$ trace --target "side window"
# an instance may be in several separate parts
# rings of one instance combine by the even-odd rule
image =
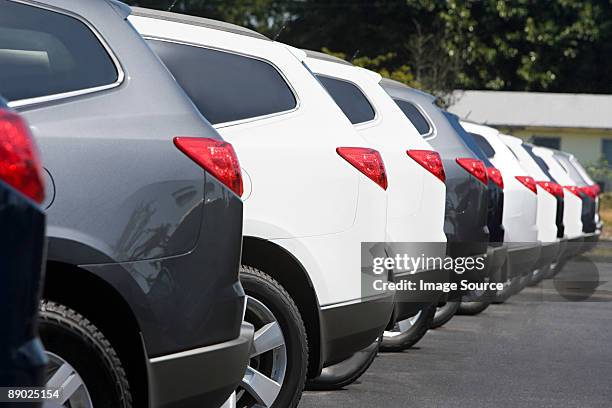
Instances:
[[[533,151],[533,146],[523,143],[522,145],[525,150],[531,157],[545,174],[548,177],[553,181],[555,180],[551,173],[550,174],[550,169],[546,162],[538,155]]]
[[[237,121],[292,110],[297,106],[297,101],[289,86],[277,70],[270,64],[260,60],[227,52],[157,40],[148,40],[149,44],[162,60],[204,116],[213,124]]]
[[[533,136],[532,139],[534,145],[539,146],[546,147],[559,150],[560,148],[560,144],[561,142],[559,137],[537,136]]]
[[[352,124],[358,124],[370,121],[375,118],[375,112],[373,108],[366,97],[358,87],[346,81],[328,77],[321,75],[316,75],[317,78],[345,114]]]
[[[428,135],[432,130],[431,126],[427,120],[415,105],[409,102],[399,99],[394,99],[396,103],[417,130],[421,135]]]
[[[469,132],[471,133],[470,134],[473,138],[473,139],[483,152],[488,158],[493,158],[495,155],[495,151],[494,149],[486,139],[482,136],[478,134]]]
[[[113,84],[118,80],[118,73],[115,65],[103,46],[95,35],[84,23],[70,16],[36,7],[8,1],[1,1],[0,7],[0,94],[10,101],[40,97],[93,88]]]

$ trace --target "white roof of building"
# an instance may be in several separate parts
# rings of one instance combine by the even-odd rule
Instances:
[[[453,104],[448,110],[467,120],[491,125],[525,127],[525,126],[612,129],[612,95],[577,94],[528,92],[489,91],[453,91]]]

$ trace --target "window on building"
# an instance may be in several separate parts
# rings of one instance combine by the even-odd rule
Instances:
[[[605,158],[608,163],[608,164],[612,164],[612,140],[604,140],[606,139],[602,140],[602,157]]]
[[[560,139],[559,137],[537,136],[533,136],[532,141],[533,145],[540,146],[559,150],[560,148]]]

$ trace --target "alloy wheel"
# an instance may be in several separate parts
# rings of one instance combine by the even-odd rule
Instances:
[[[255,331],[253,345],[251,349],[250,360],[237,395],[237,407],[271,407],[281,390],[287,368],[287,352],[285,340],[279,323],[271,310],[264,304],[251,296],[247,296],[247,306],[245,320],[255,326]]]
[[[68,408],[92,408],[93,404],[88,390],[82,378],[75,369],[66,361],[61,357],[53,353],[46,351],[49,362],[46,374],[46,389],[59,389],[60,399],[46,402],[43,404],[43,408],[55,408],[59,407]]]
[[[419,310],[418,313],[413,316],[408,318],[401,321],[396,322],[392,330],[384,331],[384,336],[389,337],[394,337],[406,332],[413,327],[420,317],[422,313],[422,310]]]

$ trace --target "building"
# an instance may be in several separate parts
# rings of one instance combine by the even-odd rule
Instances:
[[[520,137],[535,144],[563,150],[572,153],[584,164],[594,163],[604,158],[612,165],[612,95],[544,93],[530,92],[481,91],[454,91],[452,98],[452,105],[448,110],[470,121],[486,124],[499,129],[504,133]]]

